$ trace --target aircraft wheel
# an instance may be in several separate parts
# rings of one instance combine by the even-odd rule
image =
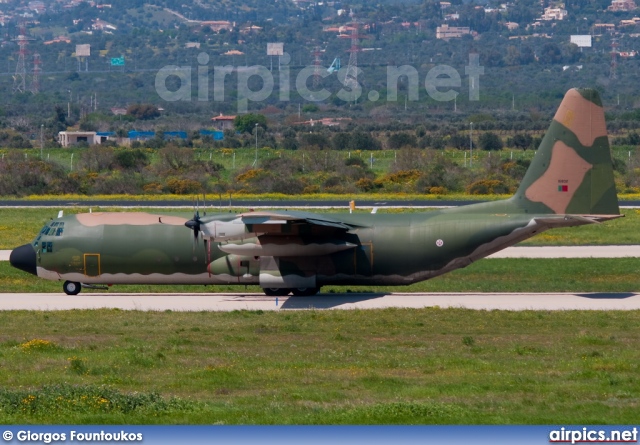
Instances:
[[[311,296],[315,295],[319,292],[320,288],[318,287],[310,287],[308,288],[293,288],[292,292],[294,296]]]
[[[291,291],[290,289],[284,288],[263,288],[265,295],[270,296],[284,296],[288,295]]]
[[[81,289],[81,284],[76,282],[66,281],[65,281],[63,285],[63,289],[66,294],[69,295],[76,295],[80,293]]]

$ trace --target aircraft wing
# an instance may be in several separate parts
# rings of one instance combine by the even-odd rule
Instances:
[[[555,216],[537,217],[533,219],[539,224],[544,225],[550,228],[567,227],[577,226],[591,224],[598,224],[606,220],[615,219],[625,215],[553,215]]]
[[[240,217],[243,223],[248,225],[275,224],[306,224],[334,228],[334,229],[349,230],[356,227],[355,225],[350,225],[336,219],[331,218],[313,213],[306,212],[272,211],[266,212],[250,212],[241,214]]]
[[[341,221],[337,219],[313,213],[293,211],[262,211],[260,212],[250,212],[239,214],[235,219],[223,221],[213,217],[208,221],[203,220],[201,227],[203,234],[217,242],[224,241],[241,240],[264,235],[275,236],[286,236],[291,237],[312,236],[325,237],[332,233],[339,232],[343,233],[359,226]]]

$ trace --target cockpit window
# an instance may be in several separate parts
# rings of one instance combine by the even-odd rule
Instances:
[[[47,224],[43,227],[38,235],[33,242],[33,246],[37,248],[40,243],[41,237],[59,237],[63,235],[64,231],[64,222],[60,221],[54,221]],[[51,252],[52,250],[51,243],[41,242],[42,252]]]

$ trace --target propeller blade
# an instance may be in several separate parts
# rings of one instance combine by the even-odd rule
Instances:
[[[195,251],[195,245],[199,243],[199,235],[201,231],[201,221],[199,211],[199,198],[196,198],[194,205],[194,215],[192,219],[186,222],[185,221],[185,226],[193,231],[193,248]]]

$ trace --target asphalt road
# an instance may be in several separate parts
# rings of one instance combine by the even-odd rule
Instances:
[[[370,293],[338,294],[322,294],[312,297],[268,297],[261,294],[249,293],[216,294],[148,294],[95,293],[82,293],[76,297],[62,294],[0,293],[0,310],[58,310],[115,308],[126,310],[155,311],[180,311],[293,310],[356,309],[407,308],[464,308],[481,310],[640,310],[640,293],[512,293],[508,294],[500,293],[467,294],[405,293],[376,294]]]

